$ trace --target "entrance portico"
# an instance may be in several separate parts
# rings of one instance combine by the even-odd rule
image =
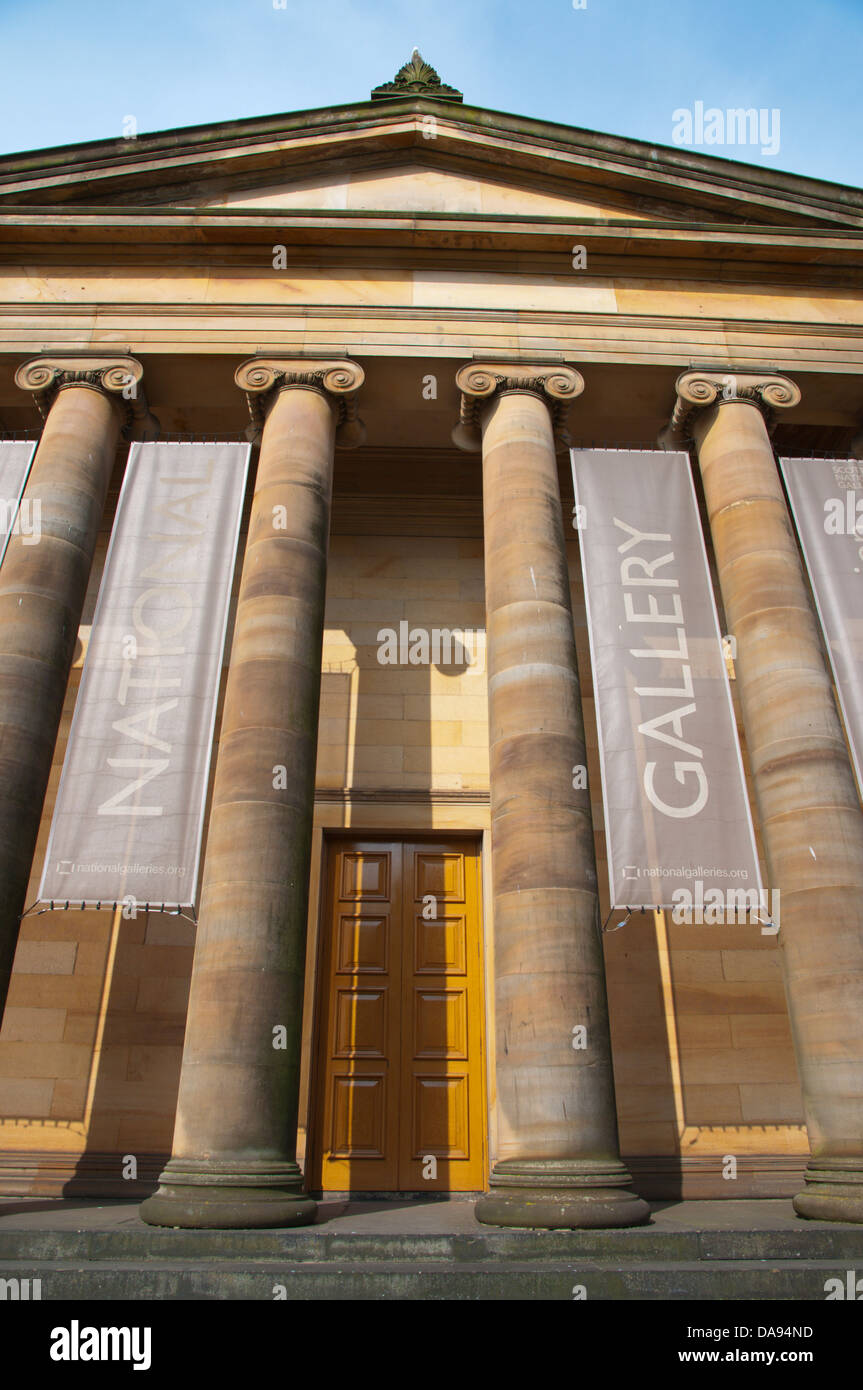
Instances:
[[[466,107],[426,75],[344,108],[138,139],[133,153],[108,142],[83,156],[0,160],[0,226],[8,297],[0,303],[0,431],[41,437],[27,498],[43,501],[44,549],[12,542],[0,572],[0,788],[8,947],[38,879],[131,430],[143,431],[142,386],[165,439],[254,439],[257,480],[248,501],[206,830],[199,926],[152,912],[133,920],[95,911],[24,914],[0,1047],[0,1192],[146,1195],[145,1219],[169,1226],[280,1226],[312,1222],[319,1197],[361,1165],[362,1191],[443,1191],[455,1168],[484,1225],[616,1226],[646,1219],[645,1197],[797,1196],[800,1212],[859,1221],[859,1043],[844,1021],[859,1014],[859,801],[771,451],[852,457],[862,421],[859,246],[863,195],[761,169],[718,170],[716,161]],[[594,701],[565,432],[581,447],[652,449],[673,415],[687,436],[724,628],[739,639],[732,688],[761,848],[789,895],[787,942],[748,928],[677,927],[663,912],[610,921]],[[380,855],[379,845],[402,863],[385,896],[371,876],[330,892],[328,874],[338,854]],[[475,921],[460,939],[461,885],[447,879],[452,844],[475,865]],[[760,401],[721,392],[747,377],[785,383],[769,432]],[[691,379],[719,381],[721,401],[697,394]],[[373,1135],[389,1169],[378,1190]]]

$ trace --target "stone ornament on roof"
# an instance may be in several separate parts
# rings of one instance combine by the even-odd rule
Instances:
[[[431,98],[451,102],[463,102],[463,94],[455,89],[443,83],[435,69],[423,59],[418,50],[414,48],[410,61],[399,70],[393,81],[381,85],[372,90],[371,99],[395,99],[414,96]]]

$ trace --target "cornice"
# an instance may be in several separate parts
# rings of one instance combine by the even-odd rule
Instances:
[[[334,319],[367,323],[372,313],[376,320],[398,323],[438,322],[501,325],[547,324],[562,329],[621,329],[644,330],[654,336],[657,332],[684,333],[704,338],[729,332],[752,337],[760,333],[768,337],[863,338],[863,319],[839,323],[805,320],[753,319],[728,315],[722,317],[594,312],[543,309],[519,310],[469,306],[363,305],[339,303],[325,304],[219,301],[188,302],[132,301],[109,303],[83,301],[0,303],[0,319],[9,317],[70,319],[76,316],[89,324],[94,314],[127,321],[142,318],[177,318],[209,320],[215,318]],[[445,355],[463,358],[465,353],[455,344]],[[700,360],[710,355],[702,350]],[[126,337],[135,336],[129,328]]]
[[[88,348],[100,337],[132,346],[137,353],[180,355],[192,353],[237,360],[254,352],[294,356],[300,343],[310,352],[337,357],[349,352],[361,358],[394,355],[462,363],[482,343],[488,353],[505,353],[513,342],[531,338],[534,348],[585,364],[681,369],[683,364],[714,362],[716,372],[732,371],[725,358],[743,366],[747,360],[772,363],[777,370],[858,379],[863,373],[863,322],[847,324],[623,314],[455,308],[279,305],[208,302],[204,304],[25,304],[0,306],[4,361],[13,365],[44,350],[47,343],[70,354]]]
[[[583,220],[531,215],[350,212],[282,210],[208,210],[179,212],[160,209],[93,211],[0,208],[0,262],[16,264],[21,257],[68,265],[101,264],[109,247],[113,264],[144,265],[165,262],[219,266],[257,255],[263,272],[276,244],[291,245],[291,264],[300,266],[310,257],[319,258],[322,265],[376,262],[381,270],[398,255],[411,258],[411,265],[466,264],[476,271],[481,256],[483,265],[512,273],[542,269],[588,279],[611,274],[685,274],[687,279],[722,279],[794,276],[809,284],[833,273],[852,278],[858,289],[863,281],[863,228],[816,231],[625,220]],[[581,273],[570,269],[574,244],[586,247],[589,268]]]
[[[458,152],[492,171],[543,172],[573,183],[651,194],[678,205],[694,201],[712,209],[733,207],[743,219],[759,206],[775,221],[801,225],[813,220],[842,225],[863,225],[863,192],[857,189],[671,147],[654,145],[468,106],[449,105],[433,98],[411,97],[191,129],[9,156],[0,161],[0,198],[31,202],[44,190],[43,202],[67,202],[87,187],[104,190],[126,186],[170,185],[257,170],[304,170],[328,151],[341,163],[354,151],[430,149],[422,128],[424,115],[436,116],[436,155]]]

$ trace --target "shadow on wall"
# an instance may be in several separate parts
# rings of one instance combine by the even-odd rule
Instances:
[[[0,1094],[5,1100],[0,1138],[0,1192],[34,1195],[138,1197],[152,1190],[171,1145],[193,951],[194,925],[180,918],[141,911],[126,921],[118,911],[53,911],[24,918],[0,1044]],[[14,1131],[14,1145],[3,1143],[3,1130]],[[17,1094],[28,1108],[8,1106]]]

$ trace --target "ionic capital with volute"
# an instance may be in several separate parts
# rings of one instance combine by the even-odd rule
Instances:
[[[123,437],[139,440],[153,440],[159,436],[159,423],[149,410],[142,384],[144,368],[138,360],[130,356],[95,357],[86,355],[49,354],[32,359],[16,370],[15,383],[21,389],[30,392],[41,415],[45,420],[60,391],[72,388],[96,390],[112,400],[123,413]]]
[[[336,443],[339,448],[357,448],[365,442],[365,428],[358,414],[358,393],[364,382],[364,370],[351,359],[263,358],[247,359],[235,372],[235,384],[246,393],[251,422],[247,435],[254,442],[259,442],[268,411],[279,392],[289,387],[301,387],[317,391],[326,396],[338,411]]]
[[[463,366],[456,375],[456,382],[461,397],[459,422],[452,432],[453,443],[467,452],[479,452],[482,446],[481,424],[483,411],[496,397],[505,393],[529,393],[541,396],[551,411],[556,446],[559,451],[569,447],[570,439],[565,427],[565,418],[569,406],[584,390],[584,379],[576,369],[560,363],[540,363],[502,360],[495,362],[476,362]]]
[[[678,449],[690,441],[693,416],[700,410],[733,402],[749,404],[760,410],[769,431],[775,426],[776,410],[795,407],[801,400],[800,388],[788,377],[776,373],[711,369],[683,372],[676,382],[676,401],[670,423],[660,436],[659,442],[664,448]]]

